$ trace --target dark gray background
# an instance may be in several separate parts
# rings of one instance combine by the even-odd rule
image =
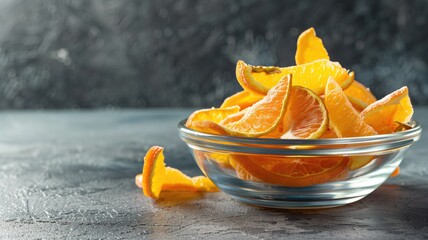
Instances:
[[[169,0],[145,1],[137,0],[127,1],[99,0],[95,1],[67,0],[0,0],[0,109],[27,108],[184,107],[207,107],[219,105],[224,97],[241,89],[234,78],[235,63],[240,58],[252,64],[284,66],[294,64],[294,55],[298,33],[313,25],[324,41],[332,59],[355,71],[357,79],[372,88],[376,96],[380,97],[404,85],[409,86],[413,102],[420,105],[428,103],[428,20],[428,0],[404,1],[331,1],[177,1]]]

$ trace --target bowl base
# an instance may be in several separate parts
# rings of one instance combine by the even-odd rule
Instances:
[[[283,209],[293,209],[297,210],[308,209],[321,209],[338,207],[355,202],[365,197],[366,196],[362,196],[344,199],[327,200],[321,201],[313,201],[309,200],[305,201],[301,201],[297,202],[295,201],[273,200],[257,199],[241,198],[243,197],[234,196],[229,193],[233,199],[235,199],[240,202],[254,206],[270,208]]]

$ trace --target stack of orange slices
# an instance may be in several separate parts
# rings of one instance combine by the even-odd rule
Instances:
[[[302,33],[298,39],[295,57],[296,65],[287,67],[263,66],[252,66],[239,59],[236,66],[236,77],[243,90],[225,99],[221,107],[194,111],[185,123],[187,127],[200,132],[222,135],[257,138],[304,139],[356,137],[392,133],[401,129],[411,120],[413,111],[407,87],[403,87],[379,100],[361,83],[356,80],[354,72],[345,69],[337,62],[332,62],[320,38],[316,36],[315,30],[311,28]],[[260,155],[249,156],[241,155],[230,155],[228,159],[230,166],[236,170],[236,175],[242,179],[296,187],[307,186],[332,181],[345,176],[348,171],[362,168],[374,159],[370,156],[342,157],[276,157]],[[222,164],[224,164],[224,156],[222,156]],[[169,179],[168,175],[162,179]],[[398,168],[394,173],[398,174]]]

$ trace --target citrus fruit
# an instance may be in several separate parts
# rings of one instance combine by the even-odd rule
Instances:
[[[351,170],[355,170],[361,168],[365,166],[373,160],[375,158],[372,156],[352,156],[348,158],[350,158],[350,161],[348,167]]]
[[[297,65],[303,64],[315,61],[321,59],[325,59],[329,60],[329,56],[320,38],[316,37],[316,31],[312,27],[301,33],[299,37],[298,37],[296,54],[295,55],[295,60]]]
[[[218,123],[224,119],[228,116],[236,113],[240,110],[240,106],[232,106],[225,108],[215,108],[198,110],[192,113],[189,117],[186,122],[186,127],[190,128],[194,130],[202,132],[211,134],[224,135],[227,133]]]
[[[365,122],[375,129],[378,132],[382,134],[391,133],[400,125],[395,122],[406,123],[410,121],[413,114],[413,109],[408,93],[408,87],[403,87],[389,94],[383,98],[373,103],[361,112],[361,116]]]
[[[219,190],[215,184],[208,178],[204,176],[197,176],[191,178],[193,186],[197,188],[197,191],[204,192],[215,192],[219,191]]]
[[[225,125],[230,123],[235,122],[239,120],[244,116],[248,109],[248,108],[245,109],[237,113],[230,115],[224,119],[220,122],[220,125]]]
[[[169,167],[166,167],[166,175],[165,179],[168,179],[168,182],[163,183],[161,191],[187,191],[194,192],[198,191],[209,192],[213,192],[218,191],[218,189],[213,182],[204,176],[199,176],[191,178],[183,173],[177,169]],[[139,188],[143,188],[142,183],[142,174],[138,174],[135,178],[135,183]]]
[[[144,195],[154,199],[157,199],[162,191],[188,191],[192,192],[197,191],[206,191],[204,192],[218,191],[218,189],[206,176],[199,176],[191,178],[177,169],[169,167],[165,167],[163,151],[163,147],[154,146],[149,149],[144,158],[143,172],[135,177],[136,185],[142,188]]]
[[[320,137],[320,139],[336,138],[337,138],[337,135],[331,130],[329,129],[323,133]]]
[[[329,114],[330,123],[335,133],[339,137],[352,137],[365,136],[376,135],[377,133],[372,127],[365,123],[360,115],[354,108],[346,96],[339,84],[332,78],[330,78],[327,83],[325,93],[324,102]]]
[[[298,86],[293,86],[288,100],[287,107],[283,120],[277,128],[270,133],[262,137],[267,138],[299,139],[315,139],[320,137],[328,128],[328,115],[323,102],[319,97],[310,90],[306,88]]]
[[[212,121],[208,120],[202,120],[198,121],[191,122],[188,127],[190,128],[197,131],[210,134],[221,135],[227,135],[227,133],[222,126]]]
[[[144,163],[142,175],[142,181],[143,193],[147,196],[155,199],[159,197],[165,178],[165,172],[166,172],[165,168],[163,151],[163,147],[157,146],[152,146],[146,154],[144,158]]]
[[[316,61],[296,66],[282,68],[276,67],[257,67],[246,64],[243,60],[238,61],[236,69],[236,77],[241,86],[247,91],[252,93],[265,95],[270,89],[276,85],[281,78],[288,74],[293,74],[293,85],[302,86],[308,88],[318,95],[322,95],[324,93],[326,82],[331,75],[341,86],[344,89],[351,85],[354,79],[354,74],[341,67],[339,63],[329,61],[325,59],[316,60]]]
[[[234,155],[233,159],[237,165],[245,170],[244,174],[249,174],[253,178],[264,182],[286,186],[295,187],[303,187],[328,182],[334,180],[338,180],[346,174],[347,170],[348,159],[343,157],[310,157],[306,158],[290,157],[260,156],[250,155]],[[243,175],[248,179],[249,175]]]
[[[240,107],[241,110],[246,109],[246,108],[251,106],[263,98],[263,95],[255,94],[251,94],[248,92],[244,90],[244,91],[239,92],[225,99],[222,104],[220,108],[224,108],[231,107],[236,105]]]
[[[228,135],[248,137],[257,137],[268,133],[276,128],[284,115],[291,87],[291,75],[286,75],[279,81],[277,85],[272,88],[263,99],[246,109],[245,114],[238,121],[222,124]]]
[[[377,100],[375,96],[373,95],[369,89],[359,82],[354,80],[354,82],[345,90],[344,91],[346,95],[356,110],[361,112],[363,110],[369,105]]]
[[[197,187],[193,185],[192,178],[189,177],[179,170],[174,168],[168,167],[166,167],[165,181],[162,186],[162,191],[198,191]]]
[[[300,138],[313,139],[318,138],[327,130],[328,124],[328,116],[327,111],[321,99],[309,89],[301,87],[295,86],[292,89],[288,105],[284,119],[284,127],[285,133],[280,137],[286,139]]]
[[[397,167],[390,176],[393,177],[395,177],[399,175],[400,173],[400,167]]]
[[[209,120],[213,122],[218,123],[225,118],[230,115],[239,112],[240,108],[239,106],[230,106],[232,107],[222,108],[216,108],[204,109],[198,110],[192,113],[188,118],[186,122],[186,127],[192,128],[191,127],[193,122],[208,120]]]

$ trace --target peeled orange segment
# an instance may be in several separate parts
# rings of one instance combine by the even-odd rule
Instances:
[[[396,122],[407,123],[410,121],[413,114],[413,109],[408,93],[408,87],[402,87],[401,89],[397,90],[381,99],[375,102],[370,105],[365,109],[360,114],[364,121],[372,127],[377,131],[382,134],[391,133],[399,126]]]
[[[324,102],[329,114],[330,123],[335,133],[339,137],[352,137],[365,136],[376,135],[377,133],[372,127],[365,123],[360,115],[354,108],[346,96],[339,84],[332,78],[330,78],[327,83],[325,94]]]
[[[158,198],[162,188],[162,186],[165,180],[165,176],[166,168],[164,162],[163,147],[153,146],[149,150],[144,158],[144,163],[142,175],[142,181],[143,193],[147,196],[156,199]]]
[[[321,59],[325,59],[329,60],[329,56],[327,51],[324,46],[321,39],[317,37],[314,28],[311,27],[302,33],[300,35],[297,42],[297,48],[296,52],[295,59],[297,65],[308,63],[317,60]]]
[[[345,90],[344,91],[346,95],[356,110],[360,111],[364,110],[367,106],[373,103],[377,100],[376,98],[367,87],[357,81],[353,80],[355,81]]]
[[[288,105],[284,119],[284,128],[285,132],[281,138],[286,139],[315,139],[320,137],[328,128],[328,114],[323,102],[317,95],[310,90],[302,87],[293,86],[291,92]]]
[[[281,78],[288,74],[293,74],[293,85],[306,87],[313,91],[316,95],[321,95],[324,93],[326,82],[331,75],[340,85],[344,90],[351,85],[354,79],[354,74],[343,68],[339,64],[325,59],[321,59],[316,61],[300,65],[283,68],[275,67],[255,67],[247,64],[241,60],[237,62],[236,73],[237,80],[246,91],[256,94],[266,95],[268,91],[278,83]]]
[[[349,157],[350,161],[348,165],[348,168],[351,170],[355,170],[361,168],[365,166],[373,160],[375,158],[372,156],[353,156]]]
[[[268,183],[276,184],[285,186],[296,187],[302,187],[319,184],[341,179],[346,175],[348,162],[347,158],[341,157],[321,157],[299,158],[290,157],[286,158],[282,157],[268,156],[237,155],[232,157],[238,166],[244,169],[246,174],[250,174],[252,178]]]
[[[227,133],[232,136],[255,137],[267,134],[277,127],[284,115],[291,87],[291,75],[286,75],[280,80],[276,86],[272,88],[264,98],[252,106],[246,109],[246,111],[242,118],[237,121],[228,123],[222,125]]]
[[[207,120],[217,123],[218,123],[225,118],[230,115],[239,112],[240,109],[239,106],[230,106],[232,107],[222,108],[215,108],[198,110],[192,113],[189,117],[186,122],[186,127],[191,127],[192,122]]]
[[[225,99],[220,108],[226,108],[234,106],[239,106],[241,110],[246,109],[246,108],[251,106],[263,98],[263,95],[255,94],[251,94],[248,92],[244,90],[244,91],[239,92]]]

